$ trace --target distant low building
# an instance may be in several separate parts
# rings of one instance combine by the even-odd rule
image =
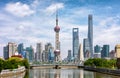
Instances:
[[[101,53],[94,53],[94,58],[101,58]]]
[[[115,47],[116,57],[119,58],[120,58],[120,44],[117,44]]]
[[[113,50],[109,53],[109,57],[112,59],[115,59],[116,58],[116,54],[115,50]]]

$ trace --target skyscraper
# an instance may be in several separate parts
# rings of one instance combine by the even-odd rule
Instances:
[[[90,58],[90,50],[88,38],[85,38],[83,41],[83,49],[84,57],[85,59]]]
[[[79,29],[77,28],[73,28],[73,32],[72,30],[73,34],[73,57],[76,59],[78,56],[79,43]]]
[[[101,51],[101,47],[98,45],[97,44],[94,48],[94,52],[96,53],[100,53]]]
[[[3,47],[3,51],[4,51],[3,55],[5,60],[9,58],[8,46],[4,46],[6,47]]]
[[[49,51],[52,47],[52,44],[51,43],[47,43],[45,46],[45,61],[48,62],[49,62],[49,53],[50,55]]]
[[[15,53],[17,49],[17,45],[14,43],[10,42],[8,43],[8,47],[9,57],[10,57],[15,54]]]
[[[92,15],[88,15],[88,38],[90,50],[90,55],[92,59],[93,56],[93,22]]]
[[[101,47],[99,45],[95,45],[97,46],[94,46],[94,58],[101,58]]]
[[[36,52],[36,60],[38,61],[42,61],[42,44],[41,43],[37,43]]]
[[[22,55],[24,51],[24,48],[23,43],[19,43],[21,44],[18,44],[18,53]]]
[[[83,50],[82,44],[80,44],[79,48],[78,57],[80,61],[84,61]]]
[[[28,47],[26,47],[27,59],[30,61],[28,62],[33,62],[34,58],[34,50],[32,46]]]
[[[60,46],[59,35],[60,27],[58,25],[58,14],[56,12],[56,25],[54,29],[55,33],[55,52],[54,50],[55,57],[55,61],[57,61],[55,62],[60,61]]]
[[[101,53],[101,58],[108,58],[109,56],[109,45],[103,45]]]
[[[9,41],[8,45],[3,48],[4,52],[4,59],[8,59],[9,58],[13,55],[14,55],[17,49],[17,47],[16,43],[10,42]]]
[[[68,62],[70,62],[72,57],[71,52],[71,50],[68,50],[68,57],[67,55]]]
[[[54,51],[51,43],[47,43],[45,47],[45,49],[47,53],[47,57],[46,57],[48,61],[49,62],[53,62],[54,60]]]

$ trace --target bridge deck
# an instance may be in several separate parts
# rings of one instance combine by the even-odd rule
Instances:
[[[60,68],[80,68],[84,66],[72,65],[31,65],[30,67],[31,69],[38,68],[57,68],[55,69]]]

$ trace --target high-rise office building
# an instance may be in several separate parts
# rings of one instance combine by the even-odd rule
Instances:
[[[48,61],[50,62],[54,62],[54,51],[53,47],[49,47],[48,54]]]
[[[83,51],[84,57],[85,59],[90,58],[90,50],[88,38],[85,38],[83,41]]]
[[[42,62],[46,62],[46,52],[47,51],[43,50],[42,55]]]
[[[95,45],[97,46],[94,46],[94,58],[101,58],[101,47],[99,45]]]
[[[60,46],[59,35],[60,27],[58,25],[58,14],[56,12],[56,25],[54,29],[55,33],[55,51],[54,52],[55,56],[55,60],[56,62],[60,61]]]
[[[117,44],[115,47],[116,57],[119,58],[120,58],[120,44]]]
[[[103,45],[101,53],[101,58],[108,58],[109,56],[109,45]]]
[[[15,54],[15,53],[17,49],[17,47],[16,43],[9,42],[8,44],[8,48],[9,56],[10,57]]]
[[[73,28],[73,32],[72,30],[73,34],[73,56],[75,59],[78,58],[78,54],[79,46],[79,29],[77,28]]]
[[[80,44],[78,53],[78,57],[80,61],[84,61],[83,50],[82,44]]]
[[[42,44],[41,43],[37,43],[36,52],[36,60],[38,61],[42,61]]]
[[[14,55],[17,49],[17,47],[16,43],[10,42],[9,41],[8,45],[3,48],[4,52],[4,59],[8,59],[9,58],[13,55]]]
[[[91,14],[89,15],[88,16],[88,38],[90,50],[90,56],[92,59],[93,55],[93,18]]]
[[[47,43],[45,46],[45,61],[48,62],[49,62],[49,51],[51,47],[52,49],[52,44],[51,43]]]
[[[101,51],[101,47],[98,45],[97,44],[94,48],[94,52],[96,53],[100,53]]]
[[[19,43],[21,44],[18,44],[17,50],[18,48],[18,53],[21,54],[23,58],[26,58],[26,52],[24,48],[24,44],[23,43]]]
[[[24,48],[23,43],[19,43],[21,44],[18,44],[18,53],[22,55],[23,57]]]
[[[8,46],[4,46],[6,47],[3,47],[3,53],[4,51],[3,55],[5,60],[7,60],[9,57]]]
[[[71,52],[71,50],[68,50],[68,57],[67,55],[68,62],[70,62],[72,57]]]
[[[27,59],[30,61],[28,62],[33,62],[34,58],[34,50],[32,46],[28,47],[26,47],[26,51]]]

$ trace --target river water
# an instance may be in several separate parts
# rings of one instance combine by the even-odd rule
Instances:
[[[86,71],[82,69],[30,69],[26,74],[24,78],[120,78],[119,76],[116,76],[104,74],[98,73],[96,72]]]

